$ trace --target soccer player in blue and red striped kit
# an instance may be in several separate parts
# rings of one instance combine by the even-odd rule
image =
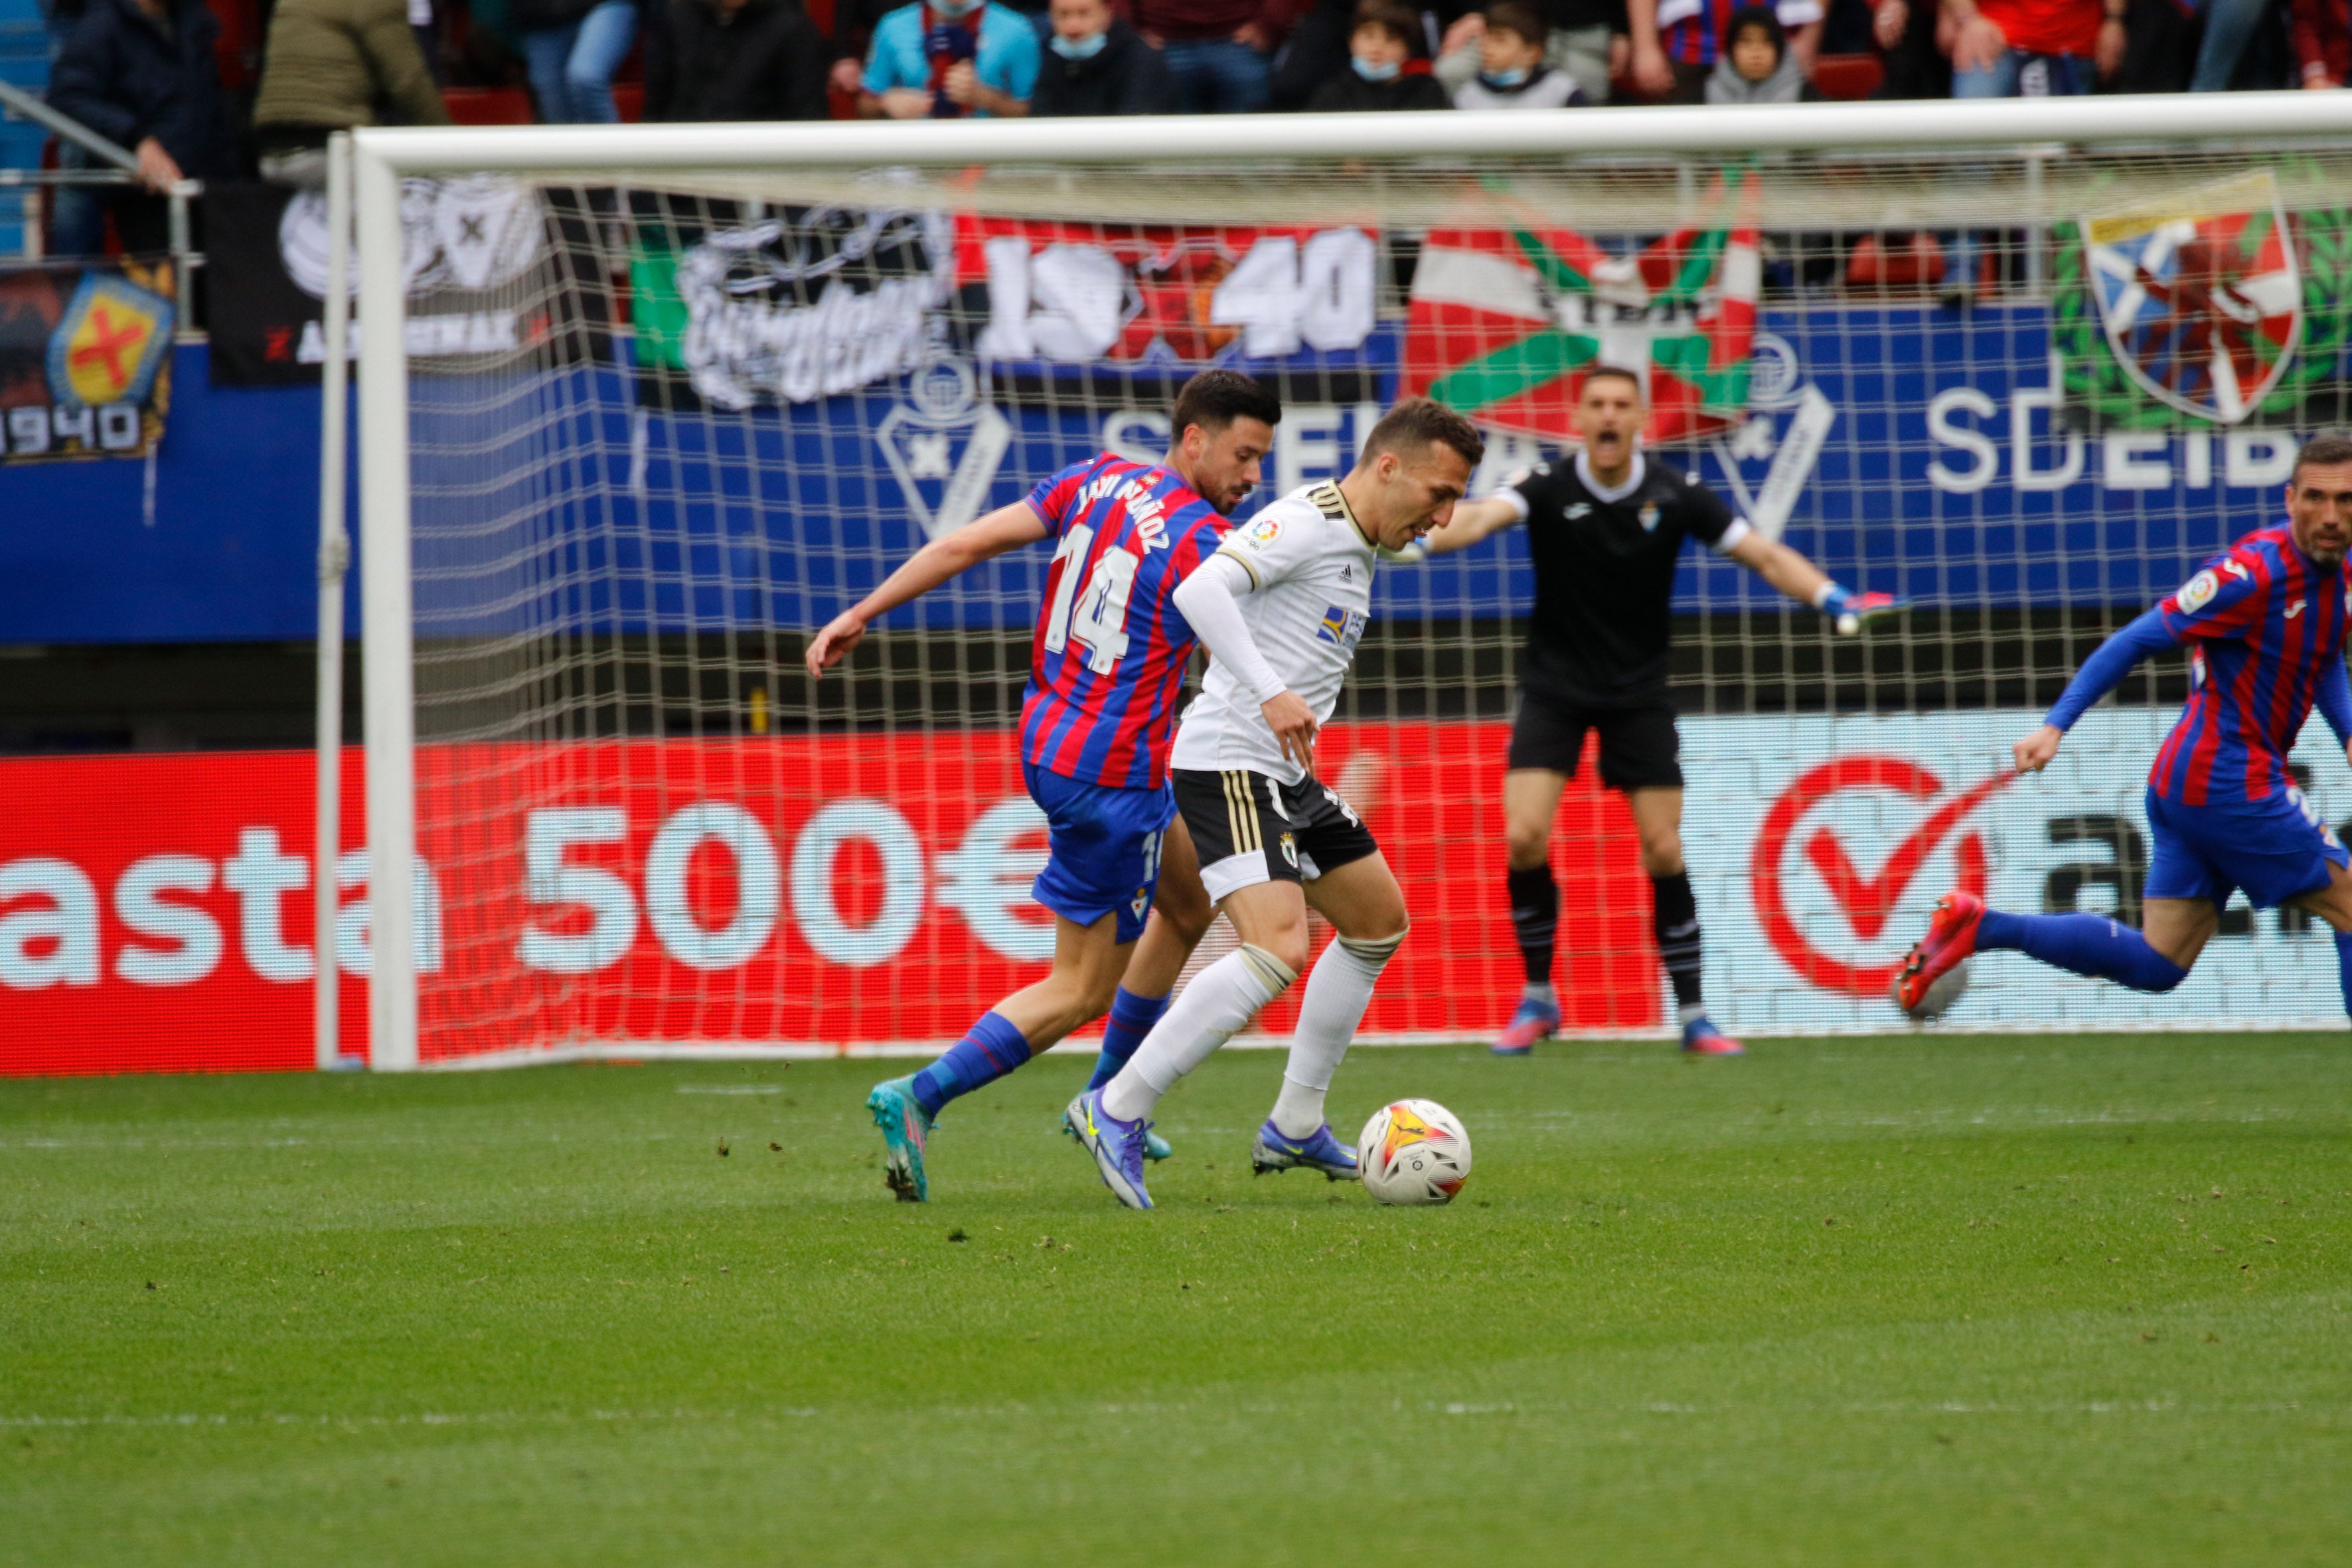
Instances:
[[[1281,411],[1276,395],[1239,373],[1218,370],[1197,374],[1179,392],[1168,456],[1155,466],[1106,453],[1050,476],[1027,496],[927,545],[856,606],[834,619],[808,647],[807,666],[815,677],[855,648],[870,621],[983,561],[1050,538],[1058,541],[1036,629],[1020,730],[1024,784],[1047,820],[1048,860],[1032,893],[1055,918],[1052,973],[987,1011],[955,1046],[920,1072],[875,1086],[866,1104],[886,1141],[886,1181],[903,1202],[928,1200],[927,1137],[945,1103],[1011,1072],[1078,1027],[1110,1011],[1097,1084],[1116,1074],[1157,1020],[1182,962],[1212,917],[1189,836],[1175,810],[1167,771],[1181,685],[1196,638],[1171,598],[1177,584],[1223,542],[1230,513],[1256,485]],[[1141,995],[1120,988],[1155,898],[1175,937]]]
[[[2293,782],[2286,759],[2314,706],[2352,755],[2352,688],[2343,658],[2352,600],[2344,564],[2352,539],[2352,438],[2323,436],[2302,447],[2286,491],[2289,523],[2249,534],[2093,653],[2038,731],[2013,747],[2018,770],[2036,773],[2053,761],[2069,727],[2144,658],[2182,645],[2190,648],[2191,697],[2152,766],[2145,805],[2154,846],[2137,931],[2096,914],[2027,915],[1994,910],[1963,891],[1944,896],[1895,981],[1895,1000],[1908,1011],[1919,1009],[1935,981],[1977,951],[2018,951],[2059,968],[2153,993],[2168,992],[2186,978],[2235,889],[2257,907],[2299,906],[2333,926],[2347,1010],[2352,1010],[2352,857]]]

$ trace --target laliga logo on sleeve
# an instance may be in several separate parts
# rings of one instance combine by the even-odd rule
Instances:
[[[1899,967],[1911,929],[1892,930],[1893,918],[1928,866],[1950,843],[1952,873],[1910,900],[1924,918],[1927,895],[1954,885],[1981,899],[1987,887],[1988,858],[1979,835],[1963,826],[1969,813],[2017,776],[2005,770],[1948,798],[1942,781],[1924,768],[1900,758],[1863,754],[1838,758],[1801,774],[1771,806],[1758,835],[1750,868],[1756,913],[1769,941],[1791,969],[1815,986],[1859,996],[1882,997]],[[1879,837],[1885,856],[1874,875],[1864,875],[1853,862],[1850,837],[1826,818],[1842,819],[1851,832],[1865,813],[1849,808],[1866,801],[1876,807],[1867,816],[1909,818],[1908,831]],[[1790,864],[1794,850],[1803,866]]]

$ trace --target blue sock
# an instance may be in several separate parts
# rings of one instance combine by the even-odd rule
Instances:
[[[1090,1090],[1101,1089],[1125,1066],[1169,1005],[1168,997],[1151,998],[1138,996],[1122,986],[1118,989],[1108,1016],[1099,1057],[1087,1088]]]
[[[928,1115],[936,1116],[945,1104],[1016,1069],[1030,1058],[1030,1047],[1020,1030],[992,1009],[977,1021],[960,1042],[912,1078],[913,1097]]]
[[[2352,933],[2336,931],[2333,936],[2338,956],[2339,978],[2348,1014],[2352,1014]]]
[[[2015,915],[1987,910],[1976,933],[1979,950],[2013,950],[2080,975],[2113,980],[2141,992],[2164,993],[2177,987],[2189,973],[2155,951],[2139,932],[2105,917],[2082,913],[2067,915]]]

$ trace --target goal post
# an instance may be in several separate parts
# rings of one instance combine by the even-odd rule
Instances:
[[[888,618],[845,669],[814,683],[797,669],[803,640],[920,544],[1101,447],[1155,457],[1172,387],[1211,363],[1276,382],[1287,409],[1262,494],[1337,472],[1386,404],[1421,391],[1462,407],[1489,436],[1479,486],[1570,451],[1564,410],[1582,367],[1631,361],[1648,384],[1653,455],[1693,471],[1854,587],[1905,593],[1917,607],[1880,637],[1846,643],[1727,563],[1686,557],[1675,591],[1690,862],[1709,942],[1709,997],[1735,1030],[1838,1033],[1901,1026],[1876,988],[1936,878],[2128,916],[2146,859],[2135,787],[2181,686],[2178,669],[2147,670],[2075,736],[2070,765],[2032,795],[1999,780],[1996,744],[2118,620],[2171,588],[2203,552],[2274,513],[2281,451],[2345,414],[2352,332],[2352,97],[2287,93],[1474,114],[362,130],[351,139],[357,289],[367,911],[319,943],[367,980],[372,1065],[382,1069],[620,1056],[931,1048],[1038,969],[1041,925],[1024,890],[1043,845],[1010,742],[1044,572],[1017,553]],[[1323,773],[1360,801],[1405,879],[1418,929],[1368,1034],[1467,1040],[1498,1028],[1520,975],[1501,900],[1500,766],[1529,598],[1524,543],[1509,540],[1382,576]],[[1573,1031],[1641,1035],[1668,1017],[1622,805],[1580,774],[1555,843]],[[2327,1016],[2335,990],[2293,979],[2308,931],[2271,914],[2238,919],[2190,1000],[2203,1022],[2275,1027]],[[1982,976],[1949,1026],[2158,1026],[2181,1005],[2113,1005],[2017,971]],[[2305,748],[2320,807],[2352,814],[2345,759]]]

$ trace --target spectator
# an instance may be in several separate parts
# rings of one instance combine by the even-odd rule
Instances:
[[[1313,112],[1448,109],[1453,107],[1442,85],[1426,71],[1407,74],[1403,68],[1411,57],[1420,17],[1397,0],[1360,0],[1349,40],[1350,68],[1327,80],[1307,107]]]
[[[1454,106],[1462,110],[1553,108],[1580,106],[1588,101],[1574,78],[1566,71],[1552,69],[1546,62],[1550,33],[1531,0],[1500,0],[1486,9],[1477,44],[1480,58],[1479,74],[1454,90]]]
[[[2202,0],[2203,26],[2189,88],[2194,91],[2231,90],[2242,60],[2260,25],[2273,9],[2273,0]]]
[[[2291,0],[2291,30],[2300,84],[2305,89],[2336,89],[2344,86],[2352,68],[2352,25],[2348,25],[2346,0]]]
[[[616,123],[618,119],[612,90],[613,79],[635,40],[639,21],[636,0],[511,0],[510,14],[521,35],[530,81],[542,123]]]
[[[1052,0],[1053,34],[1047,41],[1053,58],[1043,60],[1029,112],[1043,117],[1168,113],[1174,105],[1173,85],[1164,61],[1129,25],[1113,15],[1108,0]]]
[[[1969,99],[2080,95],[2092,92],[2099,77],[2112,76],[2121,64],[2126,41],[2123,19],[2127,0],[1942,0],[1942,25],[1950,37],[1954,99]]]
[[[645,119],[649,121],[713,121],[828,119],[825,41],[795,0],[668,0],[648,16],[645,55]]]
[[[51,68],[47,101],[55,108],[136,154],[138,190],[63,187],[56,214],[53,240],[58,254],[89,255],[102,249],[105,216],[110,211],[125,250],[161,251],[170,244],[168,193],[179,180],[232,176],[239,172],[239,146],[226,110],[215,52],[220,27],[201,0],[91,0]]]
[[[1540,0],[1539,14],[1547,28],[1544,63],[1553,71],[1566,74],[1580,90],[1585,104],[1607,103],[1612,78],[1625,68],[1630,58],[1625,0]],[[1488,23],[1484,13],[1474,11],[1462,16],[1447,30],[1434,73],[1455,95],[1485,68],[1478,46]]]
[[[2099,76],[2112,75],[2121,63],[2126,44],[2122,15],[2126,0],[1942,0],[1941,26],[1951,40],[1952,97],[1957,100],[2090,94]],[[1950,237],[1946,246],[1947,268],[1940,292],[1947,306],[1965,307],[1983,287],[1999,285],[1979,261],[1979,245],[1986,236],[1964,229]]]
[[[1716,68],[1706,85],[1705,98],[1707,104],[1785,103],[1813,100],[1819,94],[1801,71],[1780,19],[1770,7],[1752,4],[1734,12],[1727,25]]]
[[[1040,54],[1035,29],[1024,14],[990,0],[918,0],[885,14],[875,26],[859,101],[861,116],[899,118],[1025,115],[1039,71]]]
[[[401,123],[447,124],[448,116],[409,27],[405,0],[278,0],[268,30],[262,80],[254,117],[264,177],[299,184],[323,184],[326,140],[333,131],[379,123],[386,116]]]
[[[1871,37],[1884,61],[1885,77],[1874,97],[1884,99],[1932,99],[1951,97],[1951,66],[1937,39],[1937,10],[1933,1],[1878,0],[1872,11]]]
[[[1268,107],[1270,82],[1269,57],[1280,40],[1287,0],[1132,0],[1130,16],[1147,41],[1162,52],[1173,81],[1179,112],[1255,112]]]
[[[835,0],[832,16],[832,55],[834,62],[828,80],[829,89],[855,100],[862,90],[866,58],[870,50],[873,30],[882,16],[897,7],[892,0]]]
[[[1714,71],[1728,16],[1744,0],[1629,0],[1628,12],[1631,38],[1631,70],[1635,85],[1654,100],[1692,105],[1705,101],[1705,85]],[[1820,0],[1779,0],[1774,8],[1801,73],[1810,79],[1824,12]]]

